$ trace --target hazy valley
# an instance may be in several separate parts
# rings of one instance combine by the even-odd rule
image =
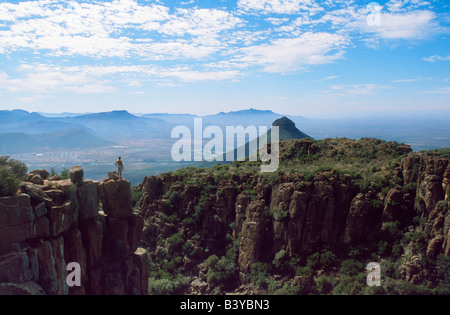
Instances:
[[[122,156],[126,164],[126,177],[135,185],[139,184],[145,176],[154,175],[179,168],[190,163],[174,163],[171,157],[171,147],[178,140],[170,138],[173,127],[181,125],[194,129],[194,118],[202,118],[204,127],[211,125],[219,126],[224,132],[227,125],[238,126],[271,126],[274,121],[284,116],[275,112],[250,109],[248,110],[204,116],[198,116],[186,114],[131,114],[126,111],[116,111],[101,113],[78,114],[68,113],[57,114],[33,113],[19,110],[11,111],[0,111],[0,155],[9,155],[27,163],[31,169],[42,168],[54,168],[57,173],[76,164],[82,165],[88,177],[97,180],[103,179],[108,172],[115,169],[114,163],[118,156]],[[367,137],[408,143],[416,151],[450,147],[450,112],[443,112],[430,117],[412,116],[379,117],[318,119],[287,115],[299,129],[315,139],[342,137],[358,140]]]

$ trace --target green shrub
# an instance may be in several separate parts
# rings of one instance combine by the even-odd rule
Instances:
[[[232,288],[237,282],[237,273],[238,269],[236,263],[234,255],[232,253],[228,252],[226,256],[224,256],[219,259],[217,255],[212,255],[206,259],[205,264],[206,262],[207,269],[206,278],[208,283],[221,289],[225,289]]]
[[[259,262],[257,263],[253,263],[250,268],[250,272],[247,276],[247,281],[254,284],[256,287],[261,288],[265,288],[268,284],[270,266],[271,265]]]
[[[327,250],[323,250],[323,251],[315,253],[311,255],[307,258],[307,262],[306,267],[308,267],[312,270],[328,270],[333,267],[336,263],[337,259],[336,255],[332,252]]]
[[[173,295],[182,293],[186,289],[189,284],[189,279],[182,276],[180,276],[174,279],[166,278],[155,279],[157,278],[149,278],[148,285],[148,290],[150,295]]]
[[[330,294],[333,288],[336,281],[334,277],[326,275],[327,274],[323,274],[321,275],[315,279],[315,284],[317,289],[317,293],[325,295],[326,294]]]
[[[13,159],[9,159],[9,156],[0,156],[0,196],[11,196],[15,194],[18,190],[20,186],[21,181],[25,176],[27,172],[27,166],[23,162]]]
[[[0,197],[7,196],[11,196],[15,194],[19,188],[20,186],[21,180],[16,177],[9,167],[5,166],[0,166]]]
[[[60,173],[60,179],[63,180],[69,179],[69,170],[66,168],[64,168]]]
[[[135,208],[137,204],[137,202],[139,202],[142,197],[144,193],[143,191],[133,191],[132,194],[131,199],[132,203],[132,207]]]
[[[289,216],[289,211],[287,210],[285,210],[281,207],[276,206],[273,210],[273,218],[277,221],[281,222],[282,221]]]
[[[182,249],[183,244],[185,243],[183,235],[183,232],[180,232],[173,235],[168,239],[169,251],[170,254],[173,254],[181,251]]]

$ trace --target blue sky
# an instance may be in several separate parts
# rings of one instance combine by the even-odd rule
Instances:
[[[205,114],[253,108],[272,110],[279,113],[311,117],[361,115],[369,113],[437,111],[450,110],[450,3],[446,0],[431,1],[405,0],[378,1],[308,0],[228,0],[208,1],[202,0],[170,1],[166,0],[70,1],[43,0],[39,1],[0,1],[0,109],[20,109],[45,112],[93,112],[125,109],[134,113],[186,113]]]

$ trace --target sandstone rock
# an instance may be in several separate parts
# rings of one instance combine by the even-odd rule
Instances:
[[[57,290],[56,295],[67,295],[69,291],[68,285],[66,281],[67,273],[67,266],[64,255],[64,241],[62,236],[58,237],[51,240],[53,252],[52,252],[55,263],[56,278]]]
[[[116,185],[110,186],[105,182],[104,193],[108,218],[98,212],[99,200],[98,182],[83,180],[79,172],[72,172],[75,185],[71,180],[59,181],[45,181],[45,186],[28,183],[23,183],[21,189],[23,193],[16,196],[0,198],[0,294],[48,294],[52,295],[83,294],[147,294],[149,270],[147,254],[144,249],[137,249],[141,238],[144,221],[141,216],[134,215],[131,206],[131,198],[130,183],[123,180],[116,181]],[[69,288],[66,282],[67,272],[66,267],[68,262],[76,262],[80,264],[82,273],[82,287]],[[42,176],[38,174],[28,174],[32,176]]]
[[[109,172],[108,174],[108,178],[114,180],[119,180],[120,178],[117,172],[115,171],[113,172]]]
[[[444,254],[448,257],[450,257],[450,211],[449,211],[446,216],[444,223],[443,233],[444,237],[444,241],[443,248]]]
[[[56,295],[58,292],[57,273],[55,267],[55,260],[53,256],[53,250],[51,242],[47,241],[40,244],[37,248],[37,252],[39,267],[39,278],[38,283],[42,288],[47,295]]]
[[[35,219],[35,215],[33,209],[31,206],[30,197],[25,194],[21,194],[17,196],[7,197],[0,197],[0,228],[7,226],[12,226],[19,225],[25,223],[30,222]]]
[[[55,175],[50,177],[49,176],[48,180],[53,181],[60,181],[61,179],[60,175]]]
[[[111,216],[107,216],[106,221],[107,234],[108,236],[105,240],[104,244],[105,248],[105,252],[107,255],[107,259],[111,261],[119,262],[125,261],[129,257],[130,253],[130,247],[128,241],[128,233],[129,227],[127,218],[116,218]]]
[[[74,166],[69,172],[70,179],[72,183],[77,184],[82,184],[84,173],[83,169],[79,166]]]
[[[140,271],[140,294],[145,295],[149,294],[148,293],[148,289],[149,269],[149,265],[148,254],[146,250],[142,248],[138,248],[133,255],[134,260],[136,265]]]
[[[125,281],[124,279],[126,294],[129,295],[140,295],[141,293],[141,277],[140,270],[136,264],[135,260],[131,256],[128,261],[127,261],[125,265],[126,266]]]
[[[44,183],[44,181],[40,175],[33,175],[29,181],[34,184],[41,185],[45,184]]]
[[[50,236],[50,223],[46,216],[42,216],[33,221],[32,230],[32,238],[46,238]]]
[[[79,202],[79,219],[84,220],[96,217],[98,215],[99,203],[99,191],[98,187],[99,183],[95,181],[89,180],[84,180],[81,185],[79,185],[77,192],[77,198]]]
[[[42,203],[36,204],[33,208],[35,214],[35,217],[38,218],[45,215],[48,211],[45,202],[40,202]]]
[[[54,206],[49,209],[47,216],[49,220],[50,228],[50,236],[57,236],[69,229],[71,225],[74,221],[74,214],[71,210],[71,202],[67,202],[60,206]]]
[[[80,228],[82,237],[83,244],[85,248],[86,254],[86,259],[87,269],[91,269],[100,267],[102,262],[103,243],[104,227],[103,222],[98,219],[93,219],[84,221],[80,224]]]
[[[421,183],[418,188],[418,197],[423,200],[425,205],[425,209],[423,209],[427,214],[435,208],[436,204],[440,201],[444,199],[444,193],[441,180],[439,176],[435,175],[426,175],[424,179]]]
[[[0,283],[0,295],[3,296],[9,296],[7,295],[13,296],[17,295],[24,296],[30,295],[34,296],[39,295],[45,295],[44,291],[40,286],[33,282],[28,282],[20,284],[14,283]]]
[[[48,207],[61,206],[67,201],[67,197],[65,192],[61,190],[55,189],[51,189],[51,190],[44,191],[51,200],[51,202],[47,202]]]
[[[369,194],[363,194],[359,193],[353,200],[347,217],[343,239],[346,244],[350,244],[357,241],[366,240],[372,235],[371,231],[376,231],[381,222],[381,213],[378,213],[373,206],[372,201],[374,197]]]
[[[48,196],[42,189],[40,186],[33,184],[26,184],[21,187],[21,191],[26,194],[30,196],[31,200],[31,203],[34,204],[44,202],[51,202],[51,200]]]
[[[28,173],[31,175],[38,175],[44,180],[46,179],[51,175],[44,169],[40,170],[34,170]]]
[[[246,213],[246,220],[244,223],[242,231],[242,235],[239,246],[239,252],[238,263],[241,272],[246,273],[249,271],[252,264],[258,261],[260,257],[264,238],[264,231],[266,224],[264,210],[264,203],[260,201],[253,201],[248,206]]]
[[[30,203],[30,197],[24,193],[20,195],[11,197],[4,197],[0,198],[0,252],[11,244],[29,239],[33,237],[33,220],[35,219],[35,215]]]
[[[53,184],[55,187],[55,188],[63,191],[67,194],[69,191],[70,190],[77,190],[77,188],[74,184],[70,179],[66,179],[68,180],[62,180],[54,182]]]
[[[426,254],[429,258],[435,259],[440,252],[442,248],[442,245],[444,241],[444,237],[442,235],[438,235],[429,243]]]
[[[74,262],[80,264],[81,272],[81,277],[82,283],[87,283],[87,271],[86,252],[82,240],[81,232],[76,228],[71,228],[63,235],[64,239],[64,257],[67,264]],[[69,289],[71,294],[76,294],[76,287]]]
[[[5,251],[8,247],[13,245],[15,243],[21,242],[33,238],[34,234],[33,221],[17,225],[11,226],[7,226],[0,228],[0,252]]]
[[[99,184],[99,191],[101,200],[103,205],[103,209],[105,213],[111,216],[118,218],[128,217],[132,215],[133,211],[131,205],[131,183],[123,178],[119,180],[115,181],[110,180]]]
[[[143,230],[144,226],[144,220],[141,216],[137,215],[132,215],[128,220],[128,234],[127,239],[128,237],[128,243],[130,247],[130,253],[134,253],[138,248],[138,246],[142,237]]]
[[[19,252],[14,252],[0,257],[0,283],[4,282],[7,283],[21,283],[31,281],[33,277],[33,274],[29,266],[30,266],[29,259],[25,251],[21,251]]]

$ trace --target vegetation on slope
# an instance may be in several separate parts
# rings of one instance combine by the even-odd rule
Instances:
[[[337,242],[333,244],[317,244],[308,246],[291,255],[284,249],[261,258],[243,278],[238,265],[239,242],[241,235],[237,233],[236,222],[231,222],[219,242],[207,240],[208,236],[218,232],[214,221],[224,220],[215,214],[210,226],[203,226],[204,216],[210,215],[212,206],[224,192],[223,187],[233,186],[236,191],[252,200],[259,200],[262,186],[272,187],[281,182],[294,182],[300,192],[317,179],[324,176],[349,184],[355,193],[373,193],[372,208],[379,212],[383,210],[388,192],[399,184],[395,182],[397,165],[404,156],[413,154],[408,146],[394,142],[387,142],[376,139],[362,139],[358,141],[347,139],[336,139],[316,140],[283,141],[280,146],[281,162],[278,171],[274,173],[260,173],[260,162],[236,162],[230,165],[217,165],[211,168],[199,168],[189,167],[164,175],[175,179],[158,206],[148,218],[148,224],[154,228],[145,240],[151,252],[151,269],[150,292],[154,294],[195,294],[197,289],[192,286],[193,280],[208,286],[203,293],[218,294],[233,291],[250,294],[450,294],[450,259],[442,254],[433,260],[426,257],[428,236],[424,227],[426,219],[419,212],[400,221],[387,222],[370,240],[348,245]],[[422,268],[428,272],[424,278],[414,283],[405,280],[403,265],[413,254],[424,258]],[[380,262],[382,266],[383,286],[370,288],[366,284],[365,266],[371,261]],[[199,190],[199,197],[193,200],[192,211],[184,209],[182,188],[194,184]],[[283,222],[289,215],[288,210],[280,209],[270,212],[267,208],[266,215],[269,221]],[[413,183],[399,187],[405,194],[415,195],[417,186]],[[446,149],[419,154],[446,157]]]

